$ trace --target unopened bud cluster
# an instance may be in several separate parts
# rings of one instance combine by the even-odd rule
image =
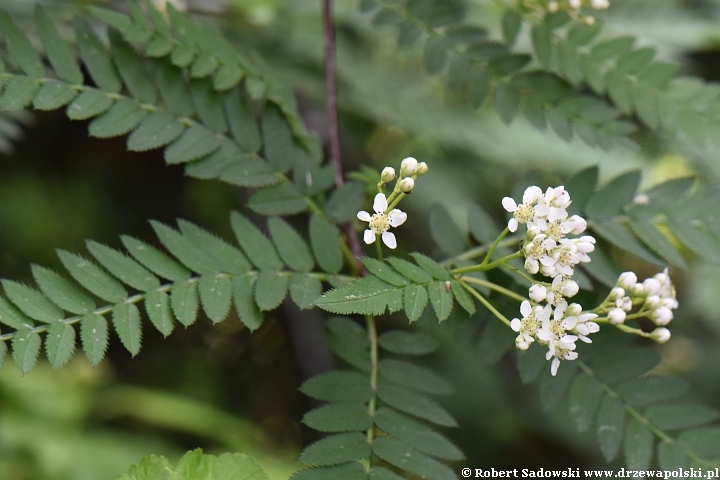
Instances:
[[[392,227],[398,227],[406,221],[407,217],[406,213],[394,207],[398,204],[404,195],[413,191],[417,177],[426,173],[428,168],[425,162],[418,162],[414,157],[407,157],[401,163],[399,178],[394,168],[389,166],[382,170],[378,184],[378,194],[374,197],[373,208],[375,214],[371,214],[365,211],[359,211],[356,218],[369,223],[369,228],[365,230],[363,237],[366,244],[373,244],[379,235],[384,243],[388,248],[395,249],[397,244],[394,234],[388,231]],[[382,190],[383,186],[393,181],[397,179],[392,193],[388,198]]]
[[[524,191],[522,203],[518,205],[510,196],[502,199],[502,206],[513,215],[508,224],[508,231],[515,232],[522,223],[528,225],[522,252],[525,257],[525,269],[532,274],[540,273],[553,279],[551,283],[537,282],[530,287],[529,298],[538,305],[533,306],[527,300],[521,304],[522,319],[514,318],[510,327],[519,334],[515,342],[518,349],[525,350],[535,341],[548,346],[547,359],[552,359],[551,372],[554,376],[562,360],[575,360],[578,356],[575,343],[578,339],[591,344],[589,335],[600,330],[598,324],[592,320],[599,316],[594,313],[583,313],[582,307],[576,303],[568,304],[567,300],[579,292],[579,286],[572,278],[576,264],[590,261],[589,253],[595,249],[595,239],[588,235],[577,238],[565,238],[570,234],[579,235],[584,232],[587,224],[583,218],[577,215],[568,217],[567,209],[571,203],[570,195],[562,186],[547,189],[545,193],[538,186],[531,186]]]
[[[524,0],[524,6],[529,9],[533,10],[544,16],[545,14],[563,11],[573,18],[582,22],[588,25],[594,24],[595,18],[590,15],[582,15],[582,9],[603,10],[608,9],[610,5],[608,0]]]

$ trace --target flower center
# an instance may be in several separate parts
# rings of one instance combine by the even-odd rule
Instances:
[[[375,213],[372,217],[369,223],[369,227],[373,230],[374,233],[379,235],[388,231],[390,227],[388,220],[387,215],[383,213]]]
[[[540,321],[533,315],[529,317],[523,318],[521,321],[521,331],[531,336],[535,336],[541,325]]]
[[[522,204],[517,207],[514,213],[514,217],[518,220],[519,223],[524,224],[531,220],[534,215],[533,206],[528,204]]]
[[[561,225],[559,221],[549,222],[547,230],[544,233],[550,238],[555,239],[553,240],[558,240],[564,237],[565,233],[562,232]]]

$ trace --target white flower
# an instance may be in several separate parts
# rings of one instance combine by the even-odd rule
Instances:
[[[532,307],[529,301],[523,301],[520,307],[520,311],[523,317],[522,319],[514,318],[511,322],[511,327],[514,331],[520,333],[516,339],[516,347],[521,350],[526,350],[529,346],[535,340],[538,330],[550,315],[551,309],[549,305],[542,307]]]
[[[608,318],[612,324],[616,325],[624,323],[626,317],[626,313],[623,309],[619,308],[614,308],[608,312]]]
[[[531,186],[526,189],[523,195],[523,203],[519,205],[516,204],[515,200],[509,197],[504,197],[502,200],[502,204],[506,211],[513,213],[513,217],[508,223],[508,228],[511,232],[515,232],[517,229],[519,224],[524,224],[534,219],[535,214],[533,205],[534,206],[542,195],[542,190],[536,186]]]
[[[548,2],[548,11],[551,13],[553,13],[557,11],[559,7],[558,2],[554,0],[550,0],[552,1]]]
[[[662,306],[653,311],[650,316],[650,319],[657,325],[663,326],[668,324],[673,318],[673,313],[669,308]]]
[[[644,288],[648,295],[656,295],[660,292],[661,284],[657,279],[651,278],[647,278],[643,283]]]
[[[567,221],[572,221],[573,225],[573,229],[571,233],[578,235],[582,233],[586,230],[587,224],[585,219],[577,215],[572,215]]]
[[[401,163],[400,175],[403,177],[413,176],[417,173],[418,163],[416,159],[412,157],[406,157]]]
[[[575,10],[579,10],[581,7],[581,0],[569,0],[569,2],[568,2],[570,7]]]
[[[611,290],[610,295],[610,299],[616,299],[621,298],[625,296],[625,291],[622,287],[616,287]]]
[[[620,276],[618,280],[617,285],[629,291],[633,286],[637,284],[637,277],[635,273],[631,271],[623,272]]]
[[[663,327],[659,327],[652,331],[650,338],[660,344],[665,343],[670,339],[671,333],[668,329]]]
[[[529,290],[529,297],[534,301],[539,303],[545,300],[547,296],[547,288],[540,284],[533,284]]]
[[[387,213],[385,213],[388,207],[387,198],[383,193],[379,193],[374,197],[373,209],[376,213],[371,216],[367,211],[358,211],[357,218],[363,221],[369,222],[369,229],[365,230],[363,238],[366,244],[371,244],[375,242],[377,235],[381,235],[383,242],[388,248],[395,249],[397,245],[394,234],[388,231],[390,227],[397,227],[403,224],[407,218],[407,214],[398,209],[394,209]]]
[[[642,283],[637,283],[630,288],[630,289],[633,296],[640,297],[646,296],[647,294]]]
[[[396,178],[396,174],[394,168],[388,166],[384,168],[381,174],[381,182],[386,183],[390,182]]]
[[[600,10],[609,8],[609,1],[607,0],[592,0],[591,3],[592,8],[597,9],[595,10]]]

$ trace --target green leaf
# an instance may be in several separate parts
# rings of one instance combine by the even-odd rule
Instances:
[[[158,111],[144,118],[139,125],[128,138],[127,143],[128,150],[133,151],[146,151],[164,146],[172,142],[184,132],[185,126],[177,120],[171,115],[165,112]]]
[[[195,50],[184,45],[176,45],[173,49],[171,55],[171,60],[172,64],[178,67],[183,68],[189,66],[195,58]]]
[[[311,378],[305,381],[300,388],[300,391],[306,395],[316,399],[331,402],[347,402],[358,401],[362,402],[369,401],[373,396],[373,392],[370,387],[369,379],[366,375],[352,371],[329,371]]]
[[[417,475],[438,480],[455,480],[458,479],[452,469],[438,461],[426,456],[417,450],[398,440],[392,437],[378,437],[373,443],[373,453],[386,462],[401,469]]]
[[[152,273],[138,263],[119,251],[113,249],[94,241],[88,240],[86,245],[91,254],[97,259],[100,264],[121,281],[140,291],[150,291],[160,287],[160,280]]]
[[[702,425],[718,418],[718,411],[701,405],[687,404],[677,404],[675,405],[655,405],[648,408],[645,413],[646,418],[652,422],[658,428],[665,431],[685,429]]]
[[[316,466],[327,466],[339,464],[371,456],[371,449],[366,437],[361,433],[344,433],[330,436],[322,439],[307,447],[300,455],[300,461],[307,465]]]
[[[280,177],[275,174],[269,164],[261,158],[254,156],[244,156],[241,161],[235,162],[227,166],[221,173],[219,178],[224,182],[239,186],[256,187],[266,186],[276,184],[280,181]]]
[[[84,351],[88,359],[93,366],[98,365],[104,356],[107,349],[108,341],[108,328],[106,319],[100,315],[92,313],[85,314],[81,321],[81,338]]]
[[[46,351],[47,357],[52,368],[56,369],[65,365],[72,356],[75,349],[75,337],[76,335],[74,327],[62,322],[54,322],[49,327],[46,336]]]
[[[319,467],[302,470],[294,474],[291,478],[293,480],[364,480],[368,477],[361,463],[355,462],[340,465],[327,467]]]
[[[470,207],[469,212],[469,221],[468,221],[471,234],[480,244],[491,244],[497,237],[501,231],[497,226],[495,222],[487,211],[483,207],[478,204],[473,203]],[[573,196],[573,204],[576,202]]]
[[[223,104],[229,123],[231,133],[240,146],[250,152],[255,152],[259,150],[262,144],[259,129],[256,120],[244,95],[242,95],[239,88],[235,88],[226,93],[224,97]]]
[[[720,428],[714,427],[705,427],[682,432],[678,438],[679,442],[686,446],[686,448],[696,454],[704,457],[708,457],[720,455]]]
[[[245,276],[235,276],[233,279],[233,293],[236,309],[240,318],[243,323],[250,331],[254,331],[262,325],[263,317],[254,301],[253,292],[253,287],[255,279]]]
[[[314,302],[322,292],[322,283],[316,278],[311,276],[306,273],[294,273],[290,279],[289,291],[292,299],[301,309],[308,309],[312,307]]]
[[[99,297],[110,302],[123,302],[128,293],[122,285],[94,263],[78,255],[62,250],[57,250],[58,256],[65,267],[76,281],[82,286]]]
[[[510,86],[505,84],[500,84],[495,88],[494,102],[495,108],[501,119],[507,124],[511,122],[517,113],[519,105],[519,99],[518,92]]]
[[[425,44],[424,53],[424,65],[427,72],[433,74],[440,72],[444,67],[447,62],[448,50],[448,46],[446,40],[439,36],[429,36]]]
[[[14,23],[10,16],[5,11],[0,11],[0,28],[6,41],[7,47],[10,53],[24,72],[31,77],[40,78],[45,76],[45,70],[41,58],[25,35]]]
[[[324,208],[325,212],[330,219],[336,223],[344,223],[354,219],[365,201],[366,192],[364,183],[350,181],[346,183],[331,194]]]
[[[379,376],[396,385],[413,389],[418,391],[432,394],[445,395],[453,392],[452,386],[444,379],[426,369],[407,362],[390,359],[385,359],[380,361],[379,366]]]
[[[524,351],[518,351],[517,364],[519,373],[523,384],[527,384],[536,380],[542,371],[545,364],[545,355],[546,351],[539,346],[531,346],[529,349]]]
[[[490,86],[490,77],[486,67],[481,64],[472,64],[468,71],[468,77],[467,81],[468,85],[467,92],[468,101],[471,107],[476,109],[481,106],[488,94]]]
[[[428,272],[406,260],[395,257],[388,257],[386,260],[402,275],[417,283],[429,283],[432,281],[432,277]]]
[[[7,346],[5,341],[1,342],[0,343],[0,369],[1,369],[3,365],[7,355]]]
[[[378,277],[382,280],[395,286],[404,286],[408,284],[407,279],[393,270],[390,266],[383,262],[370,257],[362,257],[361,260],[370,273]]]
[[[156,62],[156,80],[161,96],[167,105],[170,112],[178,116],[191,116],[194,112],[194,108],[188,87],[184,79],[182,70],[174,66],[167,59]]]
[[[64,310],[76,314],[84,314],[89,312],[95,308],[95,303],[89,296],[75,285],[56,273],[46,268],[36,265],[32,265],[32,271],[34,279],[45,296],[47,296],[51,301]]]
[[[609,96],[616,106],[624,113],[629,114],[633,108],[631,87],[627,82],[624,74],[613,70],[607,74],[606,79]]]
[[[387,283],[374,276],[368,276],[347,284],[339,288],[328,291],[315,301],[315,305],[326,311],[345,315],[350,314],[380,315],[384,313],[389,302],[394,301],[397,296],[402,294],[402,290]]]
[[[20,110],[30,105],[41,86],[35,79],[22,76],[16,76],[9,81],[0,98],[0,109],[7,111],[15,111]]]
[[[478,358],[482,364],[490,365],[496,363],[510,347],[514,345],[514,340],[515,336],[512,331],[507,328],[504,324],[493,320],[488,323],[482,333],[478,345]]]
[[[132,97],[141,103],[154,104],[157,98],[156,92],[153,84],[149,80],[137,52],[121,37],[120,33],[112,29],[108,32],[113,52],[113,59],[119,73]]]
[[[55,71],[61,78],[71,83],[79,84],[83,84],[83,76],[76,62],[72,51],[65,41],[61,38],[53,22],[47,15],[41,6],[37,5],[35,11],[35,18],[39,34],[43,43],[44,48],[49,60]]]
[[[450,280],[450,275],[449,271],[433,260],[426,256],[416,252],[410,254],[421,268],[429,273],[438,280]]]
[[[592,261],[582,265],[582,268],[596,279],[609,287],[614,287],[621,272],[619,268],[605,251],[601,249],[596,249],[592,254]]]
[[[435,242],[445,254],[452,256],[463,252],[467,246],[467,241],[465,236],[453,220],[445,207],[441,205],[437,204],[431,207],[429,213],[429,224],[430,232]]]
[[[544,110],[542,104],[536,99],[532,97],[524,98],[521,108],[523,114],[528,121],[536,128],[540,130],[545,130],[547,126]]]
[[[606,383],[614,383],[635,378],[646,373],[654,368],[659,364],[661,359],[659,354],[653,348],[626,348],[615,350],[597,358],[593,363],[593,368],[597,376]]]
[[[230,278],[224,274],[205,274],[200,277],[199,284],[199,292],[204,311],[213,323],[217,323],[225,319],[229,313],[232,301],[232,293],[233,287]]]
[[[210,79],[193,79],[191,82],[191,93],[196,110],[202,122],[216,132],[221,133],[226,132],[228,128],[223,109],[220,95],[212,89],[212,83]]]
[[[34,326],[34,322],[23,313],[14,305],[4,299],[5,298],[0,297],[0,322],[16,329],[27,328],[31,328]]]
[[[589,199],[595,190],[598,181],[599,169],[597,164],[583,169],[576,173],[565,183],[565,187],[572,199],[572,203],[568,209],[568,213],[581,215],[585,212],[585,207]]]
[[[463,309],[467,311],[470,316],[474,315],[476,311],[476,307],[473,299],[470,295],[461,284],[457,281],[453,280],[451,283],[451,290],[455,299],[456,299]]]
[[[502,30],[504,39],[507,44],[510,45],[514,44],[521,27],[522,19],[515,9],[509,8],[511,9],[507,9],[502,19]]]
[[[255,300],[261,311],[267,311],[275,309],[284,299],[287,294],[289,279],[288,277],[277,272],[267,271],[261,271],[255,284],[254,295]]]
[[[12,355],[15,362],[23,375],[29,373],[34,367],[37,361],[40,351],[42,340],[40,335],[25,327],[17,329],[12,340]]]
[[[636,419],[632,418],[627,426],[625,436],[625,456],[627,468],[635,471],[646,470],[649,468],[653,452],[653,433],[643,425]]]
[[[461,4],[436,4],[425,18],[428,26],[432,28],[436,28],[443,27],[461,22],[466,17],[466,8]]]
[[[163,57],[167,55],[173,50],[174,44],[171,39],[163,36],[157,36],[149,42],[146,48],[145,53],[148,57],[154,58]]]
[[[287,123],[284,116],[279,108],[270,104],[265,110],[262,119],[262,131],[265,156],[273,167],[282,172],[286,172],[292,167],[295,155],[296,148],[289,125]]]
[[[164,337],[168,336],[174,328],[173,319],[170,303],[170,298],[166,292],[156,291],[149,291],[145,297],[145,308],[151,322]]]
[[[244,164],[249,159],[253,159],[253,155],[243,153],[233,142],[224,141],[218,150],[207,156],[197,160],[193,161],[185,166],[185,174],[200,179],[211,179],[220,178],[227,169],[236,166]],[[231,180],[223,180],[227,183],[235,183]]]
[[[543,66],[550,67],[552,60],[552,30],[545,24],[540,24],[532,27],[531,36],[534,49],[538,59]]]
[[[212,131],[199,124],[196,124],[183,132],[183,134],[167,148],[164,153],[165,163],[172,164],[185,163],[208,155],[216,150],[221,146],[222,140]]]
[[[273,217],[268,220],[268,226],[272,240],[274,243],[281,258],[292,270],[299,271],[310,271],[314,266],[314,261],[309,248],[304,240],[288,223],[278,217]]]
[[[119,77],[113,65],[109,54],[95,34],[90,26],[85,21],[75,20],[76,38],[81,58],[92,79],[99,88],[105,92],[114,93],[120,92],[122,85]]]
[[[636,203],[627,208],[628,214],[637,219],[647,219],[659,213],[664,212],[671,206],[676,206],[681,212],[683,208],[683,203],[678,203],[679,200],[686,196],[695,183],[695,177],[687,177],[673,179],[659,184],[642,193],[647,196],[647,203],[644,204]]]
[[[661,440],[658,445],[658,462],[661,469],[666,470],[675,470],[681,468],[688,468],[689,464],[688,458],[684,446],[683,446],[677,442],[669,443]]]
[[[372,370],[368,348],[359,348],[348,341],[339,334],[331,334],[326,337],[326,343],[335,354],[350,365],[369,375]]]
[[[491,59],[488,65],[491,71],[498,76],[507,76],[524,68],[532,59],[529,55],[523,54],[508,54]]]
[[[461,460],[465,458],[462,452],[451,442],[427,426],[389,408],[382,407],[376,412],[375,422],[378,427],[389,435],[426,454],[439,458],[449,460]]]
[[[171,280],[176,280],[185,279],[191,276],[191,272],[186,268],[165,254],[154,247],[132,237],[124,235],[121,238],[123,244],[130,254],[143,265],[161,277]]]
[[[333,403],[317,408],[306,413],[303,418],[302,422],[309,427],[322,432],[339,432],[364,431],[368,429],[372,426],[373,422],[368,412],[367,405],[362,403],[348,402],[343,403]]]
[[[676,63],[658,62],[653,62],[638,75],[638,82],[645,88],[655,88],[659,90],[664,90],[668,84],[675,76],[680,66]]]
[[[540,399],[544,409],[549,410],[558,404],[561,399],[565,396],[574,378],[577,371],[577,365],[573,362],[563,362],[558,371],[556,376],[551,376],[549,369],[546,369],[544,374],[540,382]],[[489,325],[500,324],[494,321]],[[503,328],[507,329],[503,324]]]
[[[425,287],[418,285],[410,285],[403,289],[403,303],[406,314],[410,322],[413,322],[419,319],[426,307],[428,299],[428,295]]]
[[[325,271],[329,273],[335,273],[339,272],[343,265],[343,260],[339,237],[339,233],[336,227],[331,224],[320,215],[313,214],[310,219],[309,226],[309,233],[311,248],[319,266]]]
[[[68,85],[62,82],[54,80],[47,80],[35,95],[33,102],[33,108],[40,110],[54,110],[69,103],[75,99],[79,92]]]
[[[8,280],[2,280],[2,285],[10,301],[14,303],[23,313],[32,318],[47,323],[52,323],[64,318],[64,314],[58,307],[36,290],[20,283]]]
[[[622,441],[625,422],[625,410],[622,403],[619,399],[604,396],[601,403],[597,418],[597,438],[600,445],[600,450],[603,454],[608,462],[616,457],[620,448]]]
[[[633,201],[641,176],[640,171],[634,170],[616,177],[590,197],[586,206],[586,212],[589,217],[602,219],[610,218],[621,214],[624,206]]]
[[[213,89],[219,92],[230,90],[238,84],[242,80],[246,73],[239,67],[233,63],[227,63],[220,66],[215,73],[212,80]]]
[[[237,248],[215,235],[192,223],[178,218],[178,224],[183,235],[193,243],[196,247],[205,251],[216,260],[215,265],[223,271],[231,273],[244,273],[251,269],[251,265],[243,253]]]
[[[173,284],[170,298],[172,310],[179,322],[187,327],[196,321],[199,303],[197,281],[184,280],[180,279]]]
[[[416,23],[411,21],[405,21],[400,25],[399,30],[397,43],[400,48],[404,47],[408,47],[412,45],[419,39],[423,32],[422,27]]]
[[[84,92],[80,93],[68,107],[66,111],[67,116],[72,120],[84,120],[98,115],[108,110],[114,104],[114,100],[109,97],[103,92],[92,89],[86,89]]]
[[[213,54],[209,52],[201,52],[191,66],[190,71],[191,78],[203,78],[213,74],[219,65],[217,57]]]
[[[550,109],[546,111],[546,117],[548,122],[558,136],[567,142],[571,141],[573,137],[573,132],[569,122],[567,116],[555,109]]]
[[[138,308],[134,303],[117,303],[113,308],[112,313],[113,324],[118,335],[122,343],[133,357],[138,354],[141,344],[141,340],[142,336],[140,314]]]
[[[597,222],[593,224],[593,230],[603,238],[618,247],[647,262],[665,267],[666,262],[655,255],[651,252],[635,237],[631,231],[617,220],[606,220],[608,221]]]
[[[121,31],[129,30],[133,25],[133,21],[129,16],[111,9],[104,8],[91,5],[87,7],[89,12],[95,17],[105,23]]]
[[[433,400],[423,395],[396,385],[391,385],[381,381],[378,386],[378,396],[383,402],[396,409],[422,419],[424,419],[439,425],[449,427],[457,427],[457,422],[449,413]]]
[[[379,339],[379,346],[385,350],[393,353],[409,355],[426,355],[435,351],[439,346],[439,342],[432,337],[426,334],[417,332],[409,332],[401,330],[391,330],[382,334]]]
[[[305,200],[290,182],[280,183],[280,184],[265,188],[254,193],[250,198],[247,206],[257,213],[264,215],[290,215],[304,212],[308,208]]]
[[[693,222],[686,219],[673,218],[668,219],[667,225],[673,235],[675,235],[680,242],[695,253],[703,258],[716,262],[720,262],[720,256],[716,254],[718,247],[717,239],[713,238],[707,231],[697,230]]]
[[[123,135],[132,130],[139,125],[148,112],[142,108],[135,101],[128,99],[120,99],[106,112],[91,122],[89,126],[89,131],[90,135],[100,138],[108,138]]]
[[[451,90],[456,92],[460,90],[466,82],[470,65],[468,56],[464,54],[460,54],[451,56],[448,71],[448,85]]]
[[[575,379],[571,387],[569,395],[569,411],[571,419],[580,433],[587,430],[591,425],[603,392],[601,384],[586,374],[579,374]]]
[[[283,269],[283,264],[273,245],[260,231],[256,226],[245,217],[234,210],[231,214],[231,225],[237,239],[243,249],[252,263],[262,270],[273,270],[277,271]]]
[[[351,348],[366,351],[370,349],[370,342],[368,337],[368,333],[361,325],[348,318],[335,316],[329,318],[326,322],[326,326],[330,332],[337,335],[342,338],[343,344]]]
[[[650,376],[628,381],[621,384],[617,387],[617,391],[628,403],[638,406],[645,406],[662,401],[665,401],[677,398],[685,394],[689,388],[688,382],[679,378],[658,376]]]
[[[659,231],[654,224],[649,221],[629,220],[628,223],[633,232],[651,249],[669,262],[686,270],[688,267],[682,256],[662,232]]]
[[[377,27],[391,25],[396,24],[402,21],[403,17],[401,13],[396,10],[388,8],[383,8],[373,17],[372,21],[372,25]]]
[[[439,322],[441,322],[447,319],[453,307],[453,297],[446,282],[435,281],[428,286],[429,298]]]

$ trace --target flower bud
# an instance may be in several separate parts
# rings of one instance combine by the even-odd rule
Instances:
[[[660,306],[660,298],[656,295],[651,295],[646,298],[645,302],[645,306],[646,306],[651,309],[652,309],[656,308]]]
[[[638,297],[642,297],[647,295],[647,293],[642,283],[636,283],[636,284],[632,286],[630,290],[631,290],[632,295]]]
[[[566,310],[565,313],[568,316],[575,316],[579,315],[582,311],[582,306],[576,303],[571,303]]]
[[[651,314],[651,318],[655,324],[662,326],[667,325],[673,318],[673,313],[669,308],[665,307],[659,307]]]
[[[548,12],[553,13],[558,11],[559,6],[557,2],[558,1],[550,0],[552,1],[548,2],[547,9],[548,7]]]
[[[611,324],[618,325],[624,323],[626,316],[626,312],[619,308],[616,308],[608,312],[608,317]]]
[[[597,10],[601,10],[609,8],[609,1],[607,0],[592,0],[591,3],[592,8]]]
[[[568,219],[573,221],[573,230],[569,233],[573,233],[574,235],[578,235],[582,233],[586,230],[587,224],[585,219],[577,215],[574,215]]]
[[[671,332],[667,328],[661,327],[657,328],[651,332],[650,337],[651,339],[660,344],[666,343],[671,337]]]
[[[534,301],[539,303],[545,300],[547,296],[547,290],[545,286],[538,284],[533,284],[529,290],[529,297]]]
[[[411,176],[415,175],[418,169],[418,163],[416,159],[412,157],[406,157],[401,163],[400,176],[405,177]]]
[[[611,290],[610,294],[610,298],[614,300],[615,299],[621,298],[625,296],[625,291],[623,288],[617,287]]]
[[[414,181],[413,179],[409,177],[404,177],[399,183],[399,190],[403,192],[404,193],[409,193],[413,190],[414,186]]]
[[[566,297],[572,297],[577,294],[579,290],[579,286],[575,281],[569,280],[562,281],[562,285],[559,290],[562,295]]]
[[[394,168],[388,166],[383,169],[381,175],[381,182],[385,183],[389,183],[390,182],[396,178],[396,174]]]
[[[581,0],[569,0],[569,2],[568,3],[571,8],[575,10],[579,10],[580,9],[582,5]]]
[[[644,288],[648,295],[656,295],[659,293],[661,286],[660,282],[654,278],[647,278],[643,283]]]
[[[637,277],[635,273],[631,271],[623,272],[620,276],[618,280],[617,285],[625,289],[631,289],[637,282]]]
[[[590,26],[594,25],[595,21],[595,18],[591,16],[586,16],[581,19],[581,20],[583,23],[589,26]]]
[[[429,169],[426,163],[424,162],[419,162],[418,165],[417,172],[416,172],[418,176],[423,175],[424,175]]]

